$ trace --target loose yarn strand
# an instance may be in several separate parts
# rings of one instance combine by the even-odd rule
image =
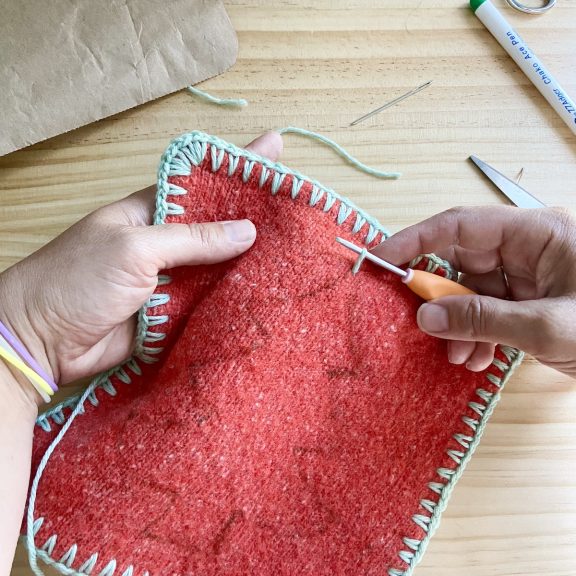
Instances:
[[[215,104],[223,106],[234,107],[245,107],[248,105],[248,101],[242,98],[238,99],[228,98],[219,98],[199,89],[192,86],[188,86],[187,89],[190,93],[196,96],[202,100],[206,102]]]
[[[337,143],[324,135],[301,128],[289,126],[278,130],[279,134],[292,133],[297,134],[322,143],[329,147],[346,160],[357,169],[367,174],[378,178],[389,179],[398,179],[402,174],[398,172],[386,172],[369,166],[363,163],[349,153]]]
[[[37,553],[35,542],[34,525],[34,511],[37,492],[40,480],[52,454],[71,426],[77,415],[81,413],[84,408],[84,403],[88,397],[101,382],[101,378],[96,378],[86,389],[78,401],[70,416],[58,434],[47,449],[42,458],[37,469],[31,488],[28,504],[27,519],[26,542],[30,567],[36,576],[45,576],[38,564]]]
[[[292,133],[300,135],[322,143],[333,150],[360,171],[377,178],[388,179],[396,179],[400,177],[402,173],[396,172],[387,172],[368,166],[353,156],[337,143],[324,135],[306,129],[289,126],[278,130],[279,134]],[[232,107],[244,107],[248,105],[248,101],[244,99],[219,98],[192,86],[188,86],[187,90],[191,93],[204,101],[218,105]]]

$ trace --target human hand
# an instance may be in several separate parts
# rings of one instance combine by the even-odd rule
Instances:
[[[107,369],[129,357],[132,348],[136,323],[135,314],[156,289],[159,271],[179,266],[217,263],[238,256],[252,245],[256,236],[255,226],[248,220],[224,223],[151,225],[154,208],[155,187],[151,187],[93,212],[40,250],[0,275],[0,296],[4,305],[0,311],[0,318],[20,339],[39,363],[60,383],[64,384]],[[282,140],[279,134],[271,132],[260,137],[248,146],[252,151],[276,160],[282,149]],[[36,401],[41,400],[22,376],[20,383],[28,388],[28,395]]]
[[[398,265],[409,261],[420,254],[432,252],[451,263],[455,269],[463,273],[461,282],[481,295],[444,297],[420,306],[417,318],[419,327],[428,334],[448,340],[448,359],[455,364],[465,364],[472,371],[482,371],[492,362],[496,342],[525,350],[543,363],[576,378],[576,220],[563,210],[555,209],[524,210],[512,207],[453,208],[399,232],[373,250],[375,254]]]

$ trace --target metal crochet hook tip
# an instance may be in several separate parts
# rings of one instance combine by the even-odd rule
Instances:
[[[369,260],[381,267],[402,277],[403,278],[407,276],[408,272],[399,268],[384,260],[374,255],[365,248],[362,248],[340,237],[336,237],[336,241],[351,250],[360,255],[361,259],[358,260],[353,269],[354,274],[359,266],[359,265],[364,258]]]
[[[400,269],[386,261],[375,256],[369,252],[367,248],[361,248],[339,237],[335,239],[341,244],[350,249],[359,255],[352,269],[353,274],[357,273],[364,259],[370,260],[376,264],[400,276],[404,284],[413,292],[425,300],[429,301],[445,296],[450,296],[461,295],[468,296],[476,293],[465,286],[447,278],[426,271],[409,269],[405,270]]]
[[[411,96],[419,92],[429,86],[433,82],[431,80],[396,98],[386,103],[380,107],[368,113],[353,121],[349,126],[354,126],[367,119],[398,103]]]

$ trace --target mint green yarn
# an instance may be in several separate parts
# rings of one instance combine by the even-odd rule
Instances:
[[[363,163],[349,153],[337,143],[324,135],[306,129],[289,126],[278,130],[280,134],[292,133],[300,135],[322,143],[330,148],[356,168],[362,172],[375,177],[385,179],[396,179],[402,175],[397,172],[387,172],[369,166]],[[192,86],[188,86],[187,90],[192,94],[206,102],[218,105],[230,107],[244,107],[248,105],[248,101],[244,99],[219,98]]]
[[[301,128],[288,126],[277,131],[281,134],[290,133],[297,134],[322,143],[329,147],[346,160],[357,169],[367,174],[378,178],[387,179],[396,179],[400,177],[402,173],[394,172],[387,172],[373,168],[361,162],[350,154],[337,143],[329,138],[318,133]]]
[[[190,93],[205,101],[206,102],[224,106],[233,107],[245,107],[248,105],[248,101],[244,99],[219,98],[192,86],[188,86],[187,89]]]

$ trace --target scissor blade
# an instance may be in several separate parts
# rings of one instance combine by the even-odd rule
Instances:
[[[511,180],[495,169],[472,154],[470,158],[494,185],[515,205],[522,208],[542,208],[547,206],[515,182]]]

